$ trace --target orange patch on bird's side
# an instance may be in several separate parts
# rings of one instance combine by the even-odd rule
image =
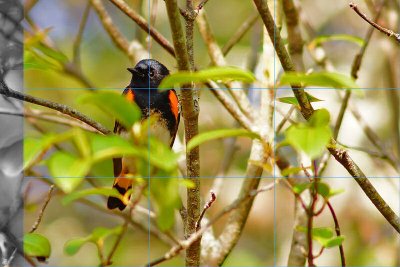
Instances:
[[[135,98],[134,94],[132,90],[129,90],[126,95],[126,99],[130,102],[134,102],[134,98]]]
[[[179,106],[178,99],[175,92],[171,90],[170,92],[169,90],[169,97],[171,108],[172,111],[176,119],[178,119],[179,113]]]

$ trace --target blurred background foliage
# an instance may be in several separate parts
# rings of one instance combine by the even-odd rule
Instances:
[[[344,245],[348,266],[400,266],[400,238],[375,209],[346,171],[335,161],[331,159],[325,172],[326,180],[332,187],[344,189],[344,193],[331,199],[346,239]],[[286,265],[291,239],[293,223],[293,193],[281,183],[275,191],[263,193],[257,197],[240,241],[225,263],[224,266],[259,266]],[[387,38],[375,32],[364,60],[357,83],[362,88],[359,94],[354,94],[351,100],[371,127],[376,131],[389,149],[399,156],[396,143],[399,139],[394,128],[396,117],[392,99],[399,98],[399,91],[376,89],[398,87],[400,78],[398,64],[399,52]],[[92,195],[89,199],[100,205],[99,210],[81,203],[62,204],[63,195],[59,190],[51,200],[39,229],[51,242],[52,254],[49,260],[49,266],[98,266],[98,256],[94,244],[84,245],[75,256],[67,256],[62,249],[70,238],[89,236],[96,227],[117,227],[123,223],[123,218],[104,211],[105,203],[102,197]],[[115,47],[101,25],[96,14],[92,8],[82,37],[81,50],[82,73],[96,90],[121,92],[129,82],[131,74],[125,69],[136,64]],[[242,181],[250,151],[251,139],[239,138],[234,145],[235,152],[227,172],[222,172],[225,153],[231,145],[231,140],[219,140],[206,143],[201,147],[202,196],[206,201],[215,176],[223,174],[222,187],[216,203],[209,211],[210,217],[233,201]],[[74,107],[112,130],[115,120],[94,106],[81,104],[76,100],[89,91],[88,84],[62,70],[25,68],[25,92],[30,94]],[[73,54],[73,43],[87,2],[79,0],[39,0],[27,14],[27,18],[35,23],[42,30],[46,29],[53,45],[71,61]],[[369,26],[353,13],[345,0],[323,1],[302,0],[298,2],[301,9],[301,19],[312,31],[303,31],[308,43],[317,36],[335,34],[347,34],[363,37]],[[253,70],[265,88],[253,88],[249,90],[250,101],[256,106],[259,90],[268,90],[270,85],[264,75],[275,77],[281,73],[272,53],[269,58],[260,57],[269,53],[262,50],[261,41],[262,26],[259,20],[227,56],[228,64]],[[118,266],[141,266],[146,262],[162,255],[171,247],[137,225],[146,224],[148,217],[139,211],[134,214],[138,224],[130,227],[115,255],[113,265]],[[252,1],[234,0],[210,0],[205,9],[213,32],[218,43],[223,46],[246,19],[256,13]],[[374,178],[372,182],[391,207],[399,214],[400,181],[397,173],[386,161],[357,150],[351,150],[351,155],[364,171]],[[145,32],[107,1],[103,1],[114,22],[128,40],[137,39],[154,59],[161,61],[173,72],[177,70],[175,60],[154,41],[149,41]],[[233,119],[208,90],[200,90],[200,132],[216,129],[237,127]],[[40,177],[49,175],[45,167],[37,166],[31,176],[25,200],[25,225],[27,232],[36,219],[38,211],[49,187]],[[354,56],[360,48],[352,42],[334,41],[323,44],[327,56],[338,73],[349,74]],[[342,144],[371,149],[371,145],[357,121],[347,112],[339,137]],[[342,100],[335,90],[312,89],[309,93],[324,101],[315,103],[314,107],[329,109],[332,119],[336,117]],[[28,119],[25,124],[25,136],[40,137],[44,133],[64,133],[69,127],[33,119]],[[92,167],[90,176],[99,177],[91,181],[100,186],[111,186],[113,178],[99,178],[112,176],[112,160],[107,160]],[[194,48],[196,65],[201,69],[210,65],[206,47],[196,29]],[[171,42],[169,25],[163,1],[159,0],[155,26]],[[318,266],[335,266],[340,264],[337,249],[333,248],[325,251],[317,261]],[[384,12],[384,20],[392,27],[398,16],[398,4],[391,2]],[[133,0],[126,2],[145,17],[149,18],[149,2],[145,0]],[[276,126],[291,105],[276,102],[276,109],[284,112],[275,112],[274,121]],[[316,220],[320,226],[332,226],[330,214],[324,214]],[[310,51],[306,51],[304,58],[308,68],[321,69],[312,59]],[[185,260],[181,256],[162,264],[162,266],[182,266]],[[278,97],[292,96],[291,91],[284,88],[276,91]],[[70,144],[60,144],[65,150],[77,153],[76,148]],[[154,204],[143,198],[139,206],[153,208]],[[252,66],[255,49],[260,60],[254,70]],[[111,236],[104,245],[108,251],[116,236]],[[224,219],[215,225],[216,234],[223,229]],[[291,160],[298,161],[293,151],[288,149],[286,153]],[[93,185],[86,181],[80,185],[79,189],[91,188]],[[356,1],[362,10],[369,10],[364,1]],[[270,64],[274,66],[267,74],[262,71]],[[33,105],[25,105],[30,109],[47,110]],[[272,182],[273,178],[263,178],[263,185]],[[183,137],[182,124],[178,134],[181,141]],[[277,168],[273,174],[280,176]]]

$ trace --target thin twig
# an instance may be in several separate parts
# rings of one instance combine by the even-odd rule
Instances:
[[[47,196],[40,211],[37,219],[32,227],[30,231],[30,233],[33,233],[38,227],[41,221],[44,214],[44,212],[51,199],[53,190],[54,190],[54,185],[51,185],[47,194]]]
[[[59,124],[68,126],[73,127],[78,127],[82,129],[88,131],[95,132],[99,132],[92,127],[78,120],[65,115],[59,112],[50,113],[46,112],[42,112],[41,110],[31,110],[26,107],[24,112],[18,112],[0,109],[0,114],[5,115],[16,116],[35,119]]]
[[[112,248],[111,249],[109,254],[106,260],[106,264],[107,266],[112,264],[112,262],[111,260],[117,249],[122,240],[122,239],[125,234],[126,233],[129,222],[129,220],[125,220],[124,224],[122,225],[122,229],[117,238]]]
[[[195,225],[196,229],[196,231],[200,230],[201,226],[201,222],[204,216],[206,211],[210,208],[216,199],[216,196],[214,192],[212,191],[210,191],[211,198],[207,202],[204,206],[202,211],[200,215],[198,220]]]
[[[101,0],[90,0],[91,5],[93,6],[104,28],[117,48],[119,48],[124,54],[128,55],[131,61],[134,61],[134,56],[130,53],[129,48],[129,43],[128,41],[118,29],[113,22],[112,18],[111,18],[103,4]]]
[[[257,21],[260,16],[259,16],[258,12],[255,12],[252,16],[248,17],[237,30],[222,48],[222,53],[225,57],[231,50],[243,37],[252,27]]]
[[[209,0],[202,0],[198,5],[196,9],[198,13],[201,9],[202,9]]]
[[[226,66],[227,63],[221,50],[216,41],[209,24],[207,18],[206,14],[203,10],[199,15],[197,19],[197,24],[201,35],[203,39],[207,46],[208,52],[213,65],[218,66]],[[228,90],[234,100],[244,115],[252,121],[257,117],[257,113],[251,105],[249,100],[243,89],[237,89],[243,87],[237,82],[229,82],[226,84],[229,90]],[[230,89],[235,87],[235,90]]]
[[[117,7],[135,22],[142,29],[152,37],[158,43],[170,54],[175,57],[175,55],[174,48],[164,36],[154,28],[142,17],[138,14],[132,9],[122,0],[108,0],[112,3]]]
[[[335,226],[335,231],[338,237],[339,235],[340,237],[341,233],[339,223],[335,212],[332,206],[329,201],[326,201],[333,218]],[[343,267],[346,266],[345,259],[343,244],[342,243],[339,247],[341,259],[341,263]]]
[[[295,123],[290,119],[291,115],[295,109],[295,107],[296,106],[292,105],[289,110],[285,115],[281,122],[278,125],[276,129],[276,133],[279,133],[282,129],[286,122],[288,121],[292,123]]]
[[[396,33],[391,30],[387,29],[383,27],[371,20],[363,13],[359,10],[357,5],[352,2],[349,5],[358,15],[372,26],[381,32],[385,34],[389,37],[395,37],[396,41],[400,43],[400,34],[398,33]]]
[[[158,264],[168,260],[176,256],[182,251],[186,249],[194,242],[200,238],[204,232],[208,230],[213,224],[227,214],[241,206],[244,202],[255,197],[259,193],[268,191],[273,189],[276,185],[281,179],[277,179],[276,181],[266,186],[261,190],[253,190],[235,200],[233,203],[226,207],[213,218],[203,227],[198,231],[193,234],[188,238],[179,242],[179,244],[171,248],[164,256],[149,263],[144,266],[154,266]]]
[[[73,109],[66,105],[61,104],[40,98],[36,97],[16,91],[8,87],[4,81],[0,81],[2,88],[0,88],[0,94],[23,101],[35,104],[49,108],[60,112],[78,120],[92,127],[101,133],[110,135],[111,131],[107,129],[99,123],[93,120],[85,115],[74,109]]]
[[[80,47],[81,47],[83,33],[88,20],[88,18],[90,11],[90,1],[87,1],[87,3],[83,13],[81,21],[79,27],[78,32],[73,43],[73,56],[72,60],[73,64],[80,69],[81,67]]]
[[[314,179],[314,187],[310,188],[311,200],[310,208],[307,209],[308,218],[307,229],[307,234],[308,252],[307,257],[308,261],[308,265],[311,267],[315,266],[314,261],[313,248],[313,244],[312,235],[313,225],[314,211],[318,196],[317,190],[318,182],[317,184],[317,179]]]

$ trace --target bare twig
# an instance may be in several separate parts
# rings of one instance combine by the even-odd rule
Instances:
[[[81,59],[80,54],[80,49],[83,35],[85,27],[87,23],[88,18],[90,11],[90,2],[88,1],[84,10],[77,34],[73,43],[73,57],[72,61],[80,70],[81,66],[80,59]]]
[[[248,31],[257,21],[260,16],[256,11],[254,14],[246,19],[234,34],[227,42],[223,47],[222,50],[222,54],[225,56],[229,53],[234,46],[239,42]]]
[[[164,256],[149,263],[144,266],[154,266],[158,264],[168,260],[176,256],[182,251],[186,249],[193,243],[201,237],[203,233],[209,229],[213,224],[227,214],[239,208],[244,202],[254,198],[258,193],[265,192],[273,189],[280,180],[276,180],[276,181],[268,185],[260,190],[251,190],[237,198],[233,203],[226,207],[221,211],[213,218],[203,227],[198,231],[193,234],[188,238],[179,242],[179,244],[171,248]]]
[[[25,94],[19,92],[9,88],[4,81],[0,81],[2,87],[0,90],[0,94],[5,95],[3,96],[14,98],[23,101],[35,104],[49,108],[60,112],[78,120],[92,127],[101,133],[106,134],[112,133],[107,129],[99,123],[86,116],[78,111],[67,106],[62,104],[56,103],[51,101]]]
[[[47,194],[47,196],[40,211],[37,219],[32,227],[30,231],[30,233],[33,233],[38,227],[41,221],[44,214],[44,212],[51,199],[53,190],[54,190],[54,185],[51,185]]]
[[[202,211],[197,222],[196,223],[196,231],[200,230],[201,226],[201,222],[204,216],[206,211],[210,208],[216,199],[216,196],[212,190],[210,193],[211,197],[204,206]]]
[[[341,234],[339,223],[335,212],[332,206],[329,201],[326,201],[332,216],[334,221],[335,227],[335,231],[337,236],[340,236]],[[342,266],[346,266],[345,259],[343,244],[342,243],[339,247],[340,254],[341,258],[341,262]]]
[[[213,82],[209,82],[209,84],[211,88],[216,88],[210,90],[214,95],[223,105],[228,111],[239,123],[243,128],[250,130],[254,130],[253,124],[242,112],[229,96],[224,91],[226,90],[220,90],[218,89],[218,85]]]
[[[84,130],[94,132],[99,132],[92,127],[76,119],[70,117],[59,112],[49,113],[51,112],[42,112],[41,110],[31,109],[25,107],[25,112],[17,112],[8,110],[4,110],[0,109],[0,114],[14,116],[29,118],[36,120],[40,120],[55,123],[72,127],[78,127]]]
[[[202,9],[209,0],[202,0],[198,5],[196,9],[198,13],[201,9]]]
[[[138,14],[132,9],[122,0],[108,0],[112,3],[117,7],[135,22],[142,29],[152,37],[158,43],[170,54],[173,56],[175,56],[174,48],[165,37],[150,25],[148,23],[145,19]]]
[[[308,252],[307,256],[308,262],[309,267],[317,266],[314,264],[313,245],[312,233],[313,227],[313,221],[315,212],[314,212],[317,200],[318,200],[318,195],[317,191],[318,183],[318,179],[314,179],[314,186],[310,189],[311,198],[311,202],[310,207],[306,209],[307,211],[308,218],[307,229],[307,234]],[[315,174],[314,178],[317,176]]]
[[[281,122],[278,125],[276,129],[276,133],[279,133],[282,129],[286,122],[289,121],[293,123],[294,122],[290,120],[290,117],[294,110],[295,110],[295,106],[293,105],[292,105],[289,110],[285,115]]]
[[[119,245],[122,240],[122,239],[125,234],[126,233],[129,222],[128,220],[125,220],[124,224],[122,225],[122,229],[120,233],[119,233],[115,242],[113,246],[110,251],[110,252],[105,262],[106,262],[106,266],[113,264],[111,260],[117,249]]]
[[[400,34],[398,33],[396,33],[391,30],[387,29],[383,27],[371,20],[363,13],[359,10],[357,5],[352,2],[349,5],[358,15],[372,26],[381,32],[385,34],[389,37],[393,37],[397,40],[396,41],[400,43]]]
[[[199,14],[197,20],[197,24],[200,32],[205,43],[206,43],[209,55],[213,64],[217,66],[226,66],[227,64],[223,54],[215,39],[207,19],[205,11],[204,11]],[[228,88],[236,88],[233,90],[229,89],[229,92],[233,98],[244,115],[252,121],[257,117],[257,113],[251,105],[245,92],[241,88],[243,87],[237,82],[231,82],[227,84]]]

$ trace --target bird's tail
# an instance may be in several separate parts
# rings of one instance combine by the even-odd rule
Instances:
[[[126,192],[132,188],[132,179],[128,178],[123,178],[117,177],[119,178],[115,178],[113,186],[113,188],[116,188],[119,193],[123,196],[124,196]],[[108,198],[107,205],[108,209],[112,209],[119,208],[121,211],[125,209],[126,205],[122,200],[116,197],[111,196]]]

